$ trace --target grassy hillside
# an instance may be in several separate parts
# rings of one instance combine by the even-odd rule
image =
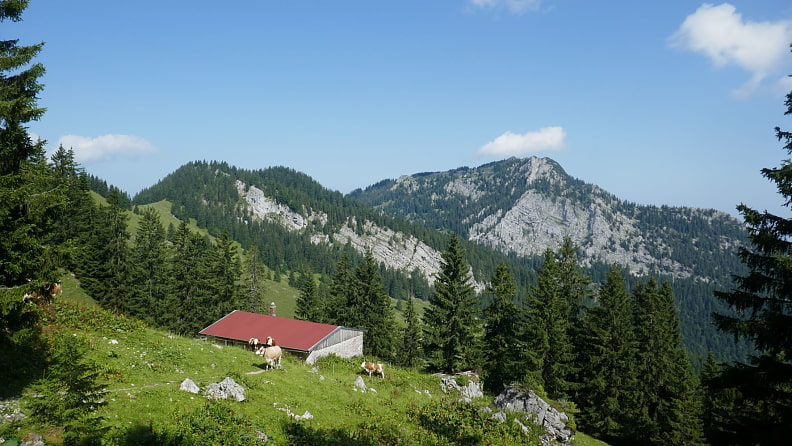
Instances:
[[[470,405],[458,403],[459,394],[443,394],[436,376],[388,365],[385,378],[367,376],[359,369],[360,358],[345,360],[335,357],[327,358],[313,367],[287,354],[280,370],[265,370],[262,359],[242,347],[224,345],[208,340],[185,338],[147,327],[141,322],[112,314],[85,300],[72,282],[64,279],[64,296],[45,314],[46,332],[49,336],[84,338],[89,346],[86,356],[100,367],[100,380],[107,385],[106,405],[99,412],[107,426],[104,443],[125,445],[154,444],[257,444],[256,433],[264,433],[272,444],[473,444],[540,444],[536,436],[526,437],[510,420],[503,424],[493,421],[480,407],[489,405],[490,398],[482,398]],[[57,426],[40,425],[28,418],[18,424],[0,426],[0,437],[8,439],[20,438],[27,432],[42,432],[49,444],[60,444],[63,431]],[[245,401],[209,401],[202,394],[209,384],[219,382],[229,376],[245,389]],[[193,380],[202,390],[198,395],[178,389],[185,378]],[[579,434],[576,445],[603,444]],[[357,391],[353,382],[361,376],[370,391]],[[307,412],[313,416],[312,420],[295,421],[288,414],[303,415]],[[25,410],[25,399],[16,403]]]

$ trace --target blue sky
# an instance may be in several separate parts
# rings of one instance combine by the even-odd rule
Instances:
[[[79,162],[90,172],[134,195],[192,160],[219,160],[251,170],[280,164],[304,172],[328,188],[345,192],[406,174],[476,166],[511,156],[546,156],[557,160],[570,175],[597,185],[623,199],[642,204],[715,208],[734,214],[738,203],[783,214],[780,197],[759,171],[788,157],[774,135],[774,126],[792,130],[792,117],[784,115],[784,95],[792,89],[792,4],[787,0],[733,0],[728,3],[685,1],[496,0],[302,1],[87,1],[33,0],[20,23],[2,23],[2,39],[19,38],[21,44],[47,42],[38,60],[47,68],[39,104],[49,109],[41,121],[30,124],[30,131],[48,141],[49,151],[61,144],[74,148]]]

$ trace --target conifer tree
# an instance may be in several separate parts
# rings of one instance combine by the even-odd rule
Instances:
[[[57,209],[65,206],[65,196],[53,181],[53,177],[44,155],[44,140],[33,141],[27,131],[27,124],[40,118],[46,110],[37,105],[38,93],[44,88],[38,81],[45,71],[42,64],[32,62],[43,47],[43,43],[20,47],[17,40],[1,40],[0,45],[0,286],[13,287],[32,282],[32,287],[44,280],[54,281],[54,266],[44,256],[47,252],[43,247],[47,235],[52,228],[53,222],[51,216]],[[0,2],[0,22],[10,21],[17,22],[22,20],[21,15],[27,6],[28,1]]]
[[[296,319],[322,323],[326,322],[324,305],[319,293],[319,289],[315,280],[312,272],[301,274],[301,278],[299,286],[299,295],[296,302],[295,317]]]
[[[707,359],[702,367],[700,380],[703,388],[703,422],[705,438],[712,445],[725,445],[738,444],[738,440],[729,432],[723,428],[734,414],[740,411],[735,405],[737,399],[735,389],[724,389],[719,387],[719,379],[723,366],[715,360],[713,352],[709,351]]]
[[[423,351],[422,344],[423,340],[421,322],[417,314],[415,307],[414,299],[411,294],[407,300],[406,306],[404,312],[405,328],[403,329],[401,339],[397,341],[397,358],[401,364],[407,367],[418,367],[422,362]]]
[[[215,242],[213,247],[209,251],[207,259],[207,292],[202,315],[202,329],[237,307],[239,294],[237,284],[241,268],[237,249],[229,234],[226,230]]]
[[[208,302],[207,294],[207,274],[209,246],[205,237],[191,231],[186,222],[182,220],[172,236],[169,256],[168,291],[164,307],[164,326],[181,334],[194,334],[204,327],[204,320],[201,315],[205,312],[204,307]]]
[[[371,251],[367,251],[363,262],[355,269],[350,303],[346,306],[356,324],[351,327],[366,329],[363,353],[385,359],[392,359],[394,355],[396,325],[389,297],[385,292],[378,266]]]
[[[537,285],[532,288],[528,309],[528,337],[531,341],[531,348],[536,352],[538,369],[544,389],[550,397],[560,399],[569,397],[573,389],[575,351],[570,335],[570,301],[562,292],[559,263],[554,252],[549,248],[544,251],[544,261],[537,280]]]
[[[243,274],[242,281],[244,285],[244,295],[240,297],[242,305],[246,310],[255,313],[259,313],[265,311],[264,298],[264,282],[266,271],[264,264],[260,261],[259,251],[256,246],[251,246],[246,250],[243,262]]]
[[[348,326],[353,326],[348,322],[347,311],[347,303],[352,291],[352,271],[350,266],[348,253],[344,253],[336,266],[335,271],[332,277],[330,288],[330,298],[328,304],[327,321],[332,324]]]
[[[434,284],[434,289],[430,297],[430,305],[424,312],[425,351],[429,357],[429,365],[432,369],[451,373],[477,367],[477,356],[479,329],[478,317],[480,313],[472,282],[470,267],[465,258],[465,251],[456,235],[452,234],[447,247],[442,256],[441,269]]]
[[[792,423],[792,219],[753,209],[744,203],[737,207],[746,225],[751,246],[740,249],[739,256],[749,271],[746,275],[735,277],[734,289],[728,292],[716,292],[716,296],[733,309],[734,314],[713,314],[717,329],[734,335],[738,339],[751,341],[757,352],[747,362],[728,365],[724,369],[717,385],[723,389],[731,389],[737,398],[734,405],[736,409],[718,428],[735,444],[785,444],[789,442],[789,427]],[[786,158],[777,168],[763,168],[761,174],[774,183],[787,208],[792,204],[792,160]],[[792,132],[776,127],[775,133],[787,154],[792,154]],[[792,115],[792,90],[786,96],[786,115]]]
[[[89,245],[81,259],[83,261],[95,262],[88,273],[90,280],[83,281],[92,296],[107,308],[118,311],[126,311],[126,300],[131,296],[131,275],[129,257],[129,234],[127,226],[128,217],[119,206],[119,194],[111,189],[107,199],[107,205],[100,208],[97,213],[97,225],[93,225],[94,232],[90,237]]]
[[[489,295],[493,296],[491,304],[484,310],[485,322],[485,334],[488,350],[484,365],[485,377],[484,381],[485,387],[489,392],[496,394],[512,383],[521,382],[525,377],[526,363],[536,359],[525,357],[530,351],[526,348],[525,335],[525,317],[522,310],[517,304],[517,291],[513,277],[504,263],[500,263],[485,291]]]
[[[132,296],[125,302],[124,307],[128,314],[136,316],[151,323],[162,325],[164,315],[163,308],[166,292],[166,237],[165,230],[160,221],[159,213],[151,207],[147,207],[143,211],[136,233],[130,258],[130,263],[133,275],[132,281],[135,285]]]
[[[630,422],[629,414],[636,410],[638,378],[635,366],[637,359],[637,348],[633,318],[634,311],[632,299],[628,291],[620,268],[613,265],[598,293],[598,305],[588,309],[582,319],[583,335],[583,346],[580,357],[582,381],[583,385],[576,403],[581,407],[580,425],[587,432],[600,438],[617,439],[626,436]]]
[[[636,309],[636,336],[638,344],[638,356],[637,369],[640,379],[638,409],[632,424],[632,438],[644,444],[656,445],[681,444],[703,444],[702,411],[699,384],[688,360],[686,351],[681,347],[681,335],[672,292],[668,281],[660,285],[651,277],[646,284],[638,284],[634,290]]]
[[[105,371],[88,356],[89,344],[87,340],[76,336],[56,336],[52,342],[47,373],[28,388],[26,403],[31,414],[41,422],[64,426],[63,444],[97,444],[101,435],[103,417],[96,412],[107,403],[105,399],[106,389],[102,379]]]
[[[574,329],[578,326],[577,322],[582,310],[584,302],[590,297],[590,289],[591,279],[583,273],[583,270],[579,264],[577,253],[577,248],[570,237],[564,237],[562,244],[557,253],[558,275],[560,283],[560,293],[568,299],[568,303],[570,326],[572,329],[571,335],[575,333]]]

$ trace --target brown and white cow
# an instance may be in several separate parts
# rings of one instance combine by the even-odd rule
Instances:
[[[256,352],[257,355],[262,356],[265,360],[267,364],[267,369],[276,368],[281,368],[281,363],[282,351],[279,346],[275,345],[275,341],[271,337],[267,337],[266,344],[263,344]]]
[[[373,373],[377,373],[381,374],[381,375],[384,380],[384,364],[379,363],[367,362],[364,361],[361,366],[368,374],[371,377]]]
[[[60,283],[54,282],[43,282],[39,288],[39,289],[30,293],[26,293],[23,297],[23,302],[29,302],[27,301],[38,303],[42,302],[47,303],[51,303],[56,297],[62,293],[62,287]]]

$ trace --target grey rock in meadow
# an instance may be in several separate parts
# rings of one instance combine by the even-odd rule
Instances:
[[[357,376],[357,377],[354,383],[355,388],[359,389],[363,392],[366,392],[367,388],[366,384],[361,376]]]
[[[200,392],[200,389],[191,379],[187,378],[181,383],[179,390],[186,391],[191,393],[196,394]]]
[[[568,418],[566,414],[555,409],[531,390],[523,391],[510,386],[498,395],[493,402],[495,406],[510,412],[516,412],[530,414],[533,418],[534,423],[542,427],[548,435],[541,437],[543,444],[549,444],[550,440],[554,440],[564,445],[569,445],[574,434],[574,430],[566,425]]]
[[[245,400],[245,394],[244,389],[231,378],[227,377],[219,383],[210,384],[205,391],[204,394],[208,399],[233,399],[240,402]]]
[[[476,398],[480,398],[484,396],[477,380],[468,377],[468,382],[465,386],[461,386],[456,382],[455,376],[441,375],[441,380],[440,385],[443,392],[447,393],[452,390],[458,392],[463,396],[471,399]]]

